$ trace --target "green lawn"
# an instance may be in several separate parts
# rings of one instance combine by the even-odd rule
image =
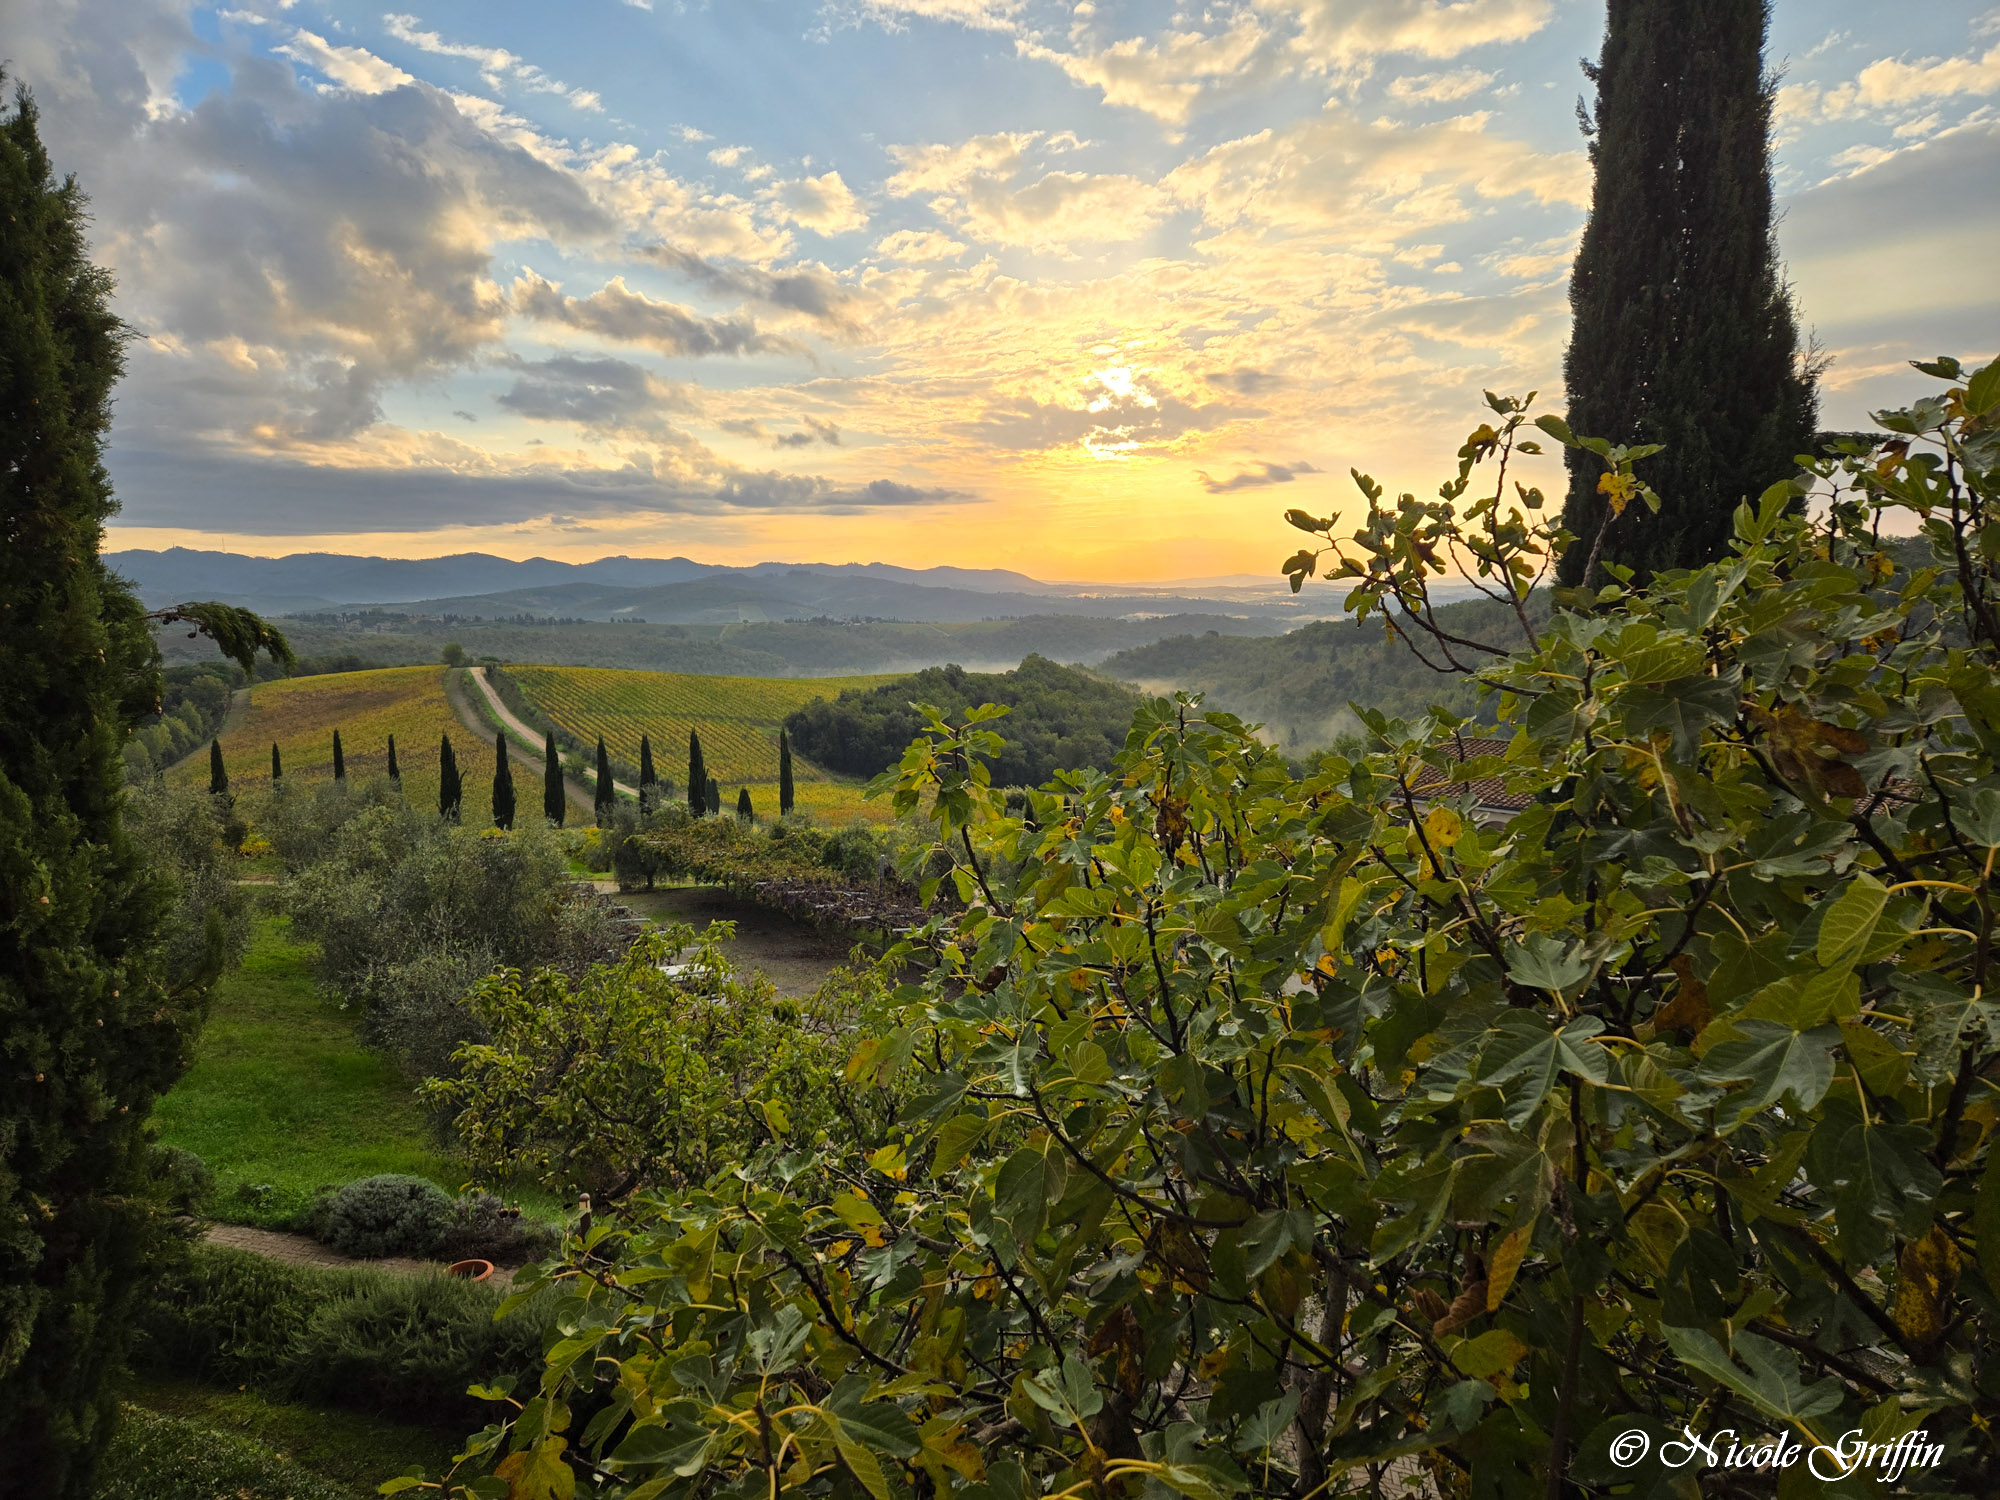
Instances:
[[[170,1468],[180,1461],[166,1438],[199,1445],[199,1434],[212,1431],[257,1447],[274,1472],[291,1463],[349,1493],[368,1496],[384,1479],[419,1466],[433,1479],[448,1468],[464,1435],[407,1425],[345,1411],[275,1401],[250,1390],[222,1390],[191,1382],[151,1379],[129,1381],[119,1394],[128,1402],[178,1425],[170,1429],[128,1420],[122,1446],[135,1449],[121,1466],[115,1447],[112,1471],[130,1470],[131,1494],[146,1499],[179,1493],[170,1474],[159,1472],[159,1460],[166,1457]],[[281,1486],[263,1491],[258,1500],[280,1500],[286,1490]],[[253,1462],[245,1465],[254,1475],[260,1465]],[[248,1487],[244,1492],[257,1495],[262,1487]]]
[[[162,1141],[200,1154],[217,1178],[218,1191],[211,1212],[219,1220],[277,1226],[310,1204],[319,1188],[394,1171],[427,1177],[454,1192],[462,1179],[439,1149],[407,1075],[386,1057],[361,1045],[354,1016],[318,994],[310,977],[307,948],[289,941],[287,918],[263,916],[243,965],[218,986],[192,1069],[160,1103],[155,1113]]]

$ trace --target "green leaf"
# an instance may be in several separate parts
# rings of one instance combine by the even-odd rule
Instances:
[[[1767,1417],[1788,1425],[1805,1426],[1811,1418],[1838,1407],[1843,1394],[1840,1382],[1830,1375],[1808,1387],[1802,1383],[1796,1358],[1779,1346],[1751,1333],[1736,1333],[1732,1350],[1748,1369],[1739,1368],[1725,1349],[1701,1329],[1666,1326],[1661,1331],[1677,1357],[1752,1403]]]
[[[1972,375],[1966,384],[1965,407],[1971,415],[1983,415],[2000,405],[2000,359],[1995,359]]]
[[[1293,1387],[1274,1400],[1263,1403],[1239,1429],[1232,1447],[1239,1453],[1261,1453],[1267,1451],[1280,1440],[1291,1427],[1300,1405],[1301,1393],[1298,1387]]]
[[[1843,1260],[1850,1265],[1865,1265],[1887,1250],[1893,1231],[1913,1239],[1927,1230],[1943,1178],[1929,1158],[1930,1134],[1923,1126],[1871,1120],[1844,1091],[1831,1097],[1806,1149],[1805,1167],[1813,1183],[1833,1198],[1833,1219]]]
[[[1508,975],[1518,984],[1558,993],[1583,981],[1591,971],[1590,963],[1549,934],[1535,933],[1507,955]]]
[[[995,1218],[1006,1226],[1017,1247],[1029,1248],[1041,1230],[1046,1211],[1047,1185],[1047,1163],[1042,1151],[1022,1146],[1003,1163],[995,1182]]]
[[[1817,959],[1821,966],[1829,969],[1850,966],[1872,936],[1887,903],[1888,889],[1865,871],[1856,875],[1822,919],[1817,946]]]
[[[1978,1260],[1982,1274],[1989,1288],[2000,1288],[2000,1151],[1990,1151],[1975,1199],[1974,1220],[1974,1238],[1978,1248]]]
[[[1510,1011],[1501,1019],[1495,1039],[1488,1043],[1481,1057],[1480,1082],[1501,1089],[1506,1100],[1506,1119],[1517,1128],[1525,1123],[1565,1072],[1602,1085],[1609,1076],[1610,1059],[1605,1049],[1589,1040],[1604,1030],[1602,1022],[1591,1016],[1580,1017],[1554,1032],[1540,1016],[1522,1011]]]
[[[1692,675],[1657,685],[1631,685],[1618,695],[1617,705],[1623,732],[1635,738],[1645,738],[1658,729],[1670,733],[1677,761],[1692,763],[1704,727],[1730,722],[1735,717],[1740,691],[1735,678]]]
[[[1817,1026],[1803,1033],[1776,1021],[1745,1019],[1730,1024],[1739,1037],[1717,1043],[1703,1057],[1698,1076],[1711,1083],[1749,1083],[1744,1093],[1730,1095],[1718,1111],[1718,1129],[1725,1135],[1753,1115],[1789,1096],[1796,1108],[1809,1112],[1825,1095],[1833,1077],[1832,1049],[1841,1041],[1836,1026]]]
[[[1068,1425],[1079,1429],[1102,1408],[1103,1398],[1089,1366],[1075,1354],[1065,1354],[1060,1369],[1043,1371],[1026,1379],[1022,1387],[1033,1401]]]

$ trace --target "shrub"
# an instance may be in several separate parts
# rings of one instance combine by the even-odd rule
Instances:
[[[93,1500],[328,1500],[354,1500],[353,1491],[320,1476],[252,1440],[215,1431],[190,1420],[159,1414],[128,1404],[121,1407],[118,1429],[99,1468]]]
[[[290,1265],[240,1251],[198,1245],[160,1281],[140,1313],[135,1365],[226,1386],[250,1385],[295,1397],[436,1424],[478,1418],[479,1404],[464,1395],[468,1385],[531,1372],[552,1326],[554,1299],[537,1296],[496,1322],[504,1291],[437,1273],[409,1277],[371,1267],[329,1268]]]
[[[437,1255],[441,1260],[486,1259],[498,1266],[519,1266],[552,1253],[561,1238],[558,1229],[524,1217],[518,1208],[510,1207],[498,1195],[477,1190],[462,1194],[455,1205],[452,1220],[438,1246]]]
[[[364,1260],[396,1255],[425,1255],[434,1250],[453,1221],[453,1200],[441,1188],[422,1178],[400,1174],[382,1174],[350,1183],[335,1193],[327,1209],[325,1240],[335,1251]]]
[[[154,1145],[151,1161],[152,1175],[162,1201],[176,1214],[199,1214],[213,1196],[216,1187],[213,1174],[201,1157],[194,1152],[170,1145]]]

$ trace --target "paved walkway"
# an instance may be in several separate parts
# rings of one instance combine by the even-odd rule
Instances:
[[[421,1275],[444,1269],[443,1263],[407,1257],[361,1260],[345,1256],[306,1236],[245,1226],[218,1223],[208,1225],[203,1238],[209,1244],[252,1253],[290,1264],[325,1268],[370,1267],[400,1275]],[[504,1286],[512,1283],[513,1270],[497,1267],[488,1284]]]

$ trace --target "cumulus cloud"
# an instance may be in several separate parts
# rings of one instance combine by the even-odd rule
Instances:
[[[1817,120],[1836,120],[1927,104],[1960,95],[1984,95],[2000,91],[2000,43],[1978,56],[1915,59],[1882,58],[1862,68],[1854,78],[1830,85],[1807,82],[1785,85],[1779,92],[1775,115],[1783,123]]]
[[[1032,169],[1025,153],[1041,138],[1034,134],[999,134],[972,138],[963,142],[890,147],[890,153],[901,169],[888,180],[887,190],[898,197],[930,192],[929,207],[966,234],[989,243],[1017,246],[1039,252],[1068,253],[1073,245],[1125,242],[1146,235],[1170,206],[1152,184],[1129,174]]]
[[[1479,47],[1522,41],[1542,30],[1553,17],[1553,0],[1253,0],[1258,12],[1293,27],[1290,48],[1309,68],[1340,74],[1366,73],[1380,57],[1400,54],[1447,60]]]
[[[622,277],[615,277],[599,290],[582,299],[564,294],[560,285],[527,270],[513,284],[508,298],[518,315],[623,342],[643,344],[665,354],[692,357],[794,350],[796,343],[760,332],[748,317],[708,318],[682,305],[651,299],[629,288]]]
[[[1195,470],[1196,480],[1207,493],[1215,495],[1293,482],[1299,475],[1321,473],[1320,469],[1308,462],[1298,461],[1288,464],[1281,464],[1269,461],[1256,461],[1252,468],[1219,480],[1202,470]]]
[[[1201,96],[1223,82],[1240,81],[1271,57],[1270,34],[1251,14],[1241,13],[1221,32],[1169,29],[1155,37],[1128,37],[1103,46],[1066,51],[1027,37],[1016,41],[1022,56],[1055,64],[1077,84],[1097,89],[1107,104],[1136,109],[1176,126],[1185,122]]]
[[[825,237],[865,228],[869,217],[836,169],[817,176],[773,183],[758,195],[786,221],[800,225]]]
[[[774,432],[762,419],[748,418],[727,419],[717,423],[719,429],[732,435],[744,437],[780,449],[798,449],[820,444],[836,447],[843,445],[840,430],[836,423],[807,414],[798,419],[804,424],[803,430],[781,433]]]
[[[675,273],[708,288],[806,316],[833,329],[851,333],[858,330],[869,309],[869,299],[846,284],[824,266],[807,265],[776,272],[753,266],[725,266],[668,243],[638,246],[638,254]]]

